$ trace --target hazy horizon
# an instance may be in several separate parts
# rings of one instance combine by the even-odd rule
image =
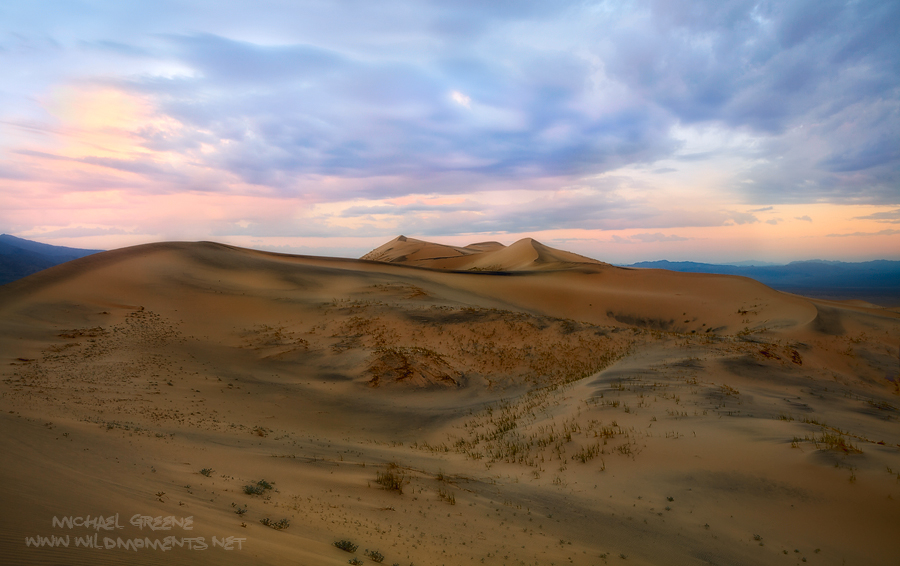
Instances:
[[[784,266],[796,262],[826,262],[860,263],[883,260],[890,261],[900,261],[900,260],[881,257],[873,257],[869,259],[854,258],[850,260],[834,260],[817,257],[811,257],[779,262],[767,261],[756,259],[727,259],[720,261],[708,261],[693,259],[674,259],[670,257],[658,257],[650,259],[627,259],[620,261],[615,261],[583,254],[588,257],[616,265],[627,266],[635,264],[656,262],[689,263],[742,267],[767,267]],[[307,248],[291,246],[269,246],[229,244],[256,250],[297,255],[304,255],[353,259],[358,259],[367,253],[390,240],[390,238],[371,248],[326,248],[322,250],[312,247]],[[168,240],[149,240],[145,242],[136,242],[121,247],[164,242]],[[63,246],[81,249],[94,249],[98,251],[110,251],[117,248],[80,248],[76,246]],[[23,239],[49,245],[63,245],[50,241],[41,241],[22,238]],[[202,238],[195,241],[210,241],[220,243],[229,243],[222,240],[215,240],[211,238]],[[507,246],[515,242],[503,239],[492,240]],[[489,240],[472,241],[461,244],[452,245],[463,246]],[[436,243],[448,243],[441,239],[425,240]],[[21,236],[2,233],[6,235],[21,238]],[[423,239],[410,236],[405,236],[410,238]],[[527,238],[532,236],[525,235],[522,237]],[[572,251],[561,247],[566,251]]]
[[[458,245],[487,239],[510,243],[529,235],[546,244],[612,263],[665,260],[708,262],[900,259],[900,37],[900,4],[893,2],[693,2],[688,4],[588,2],[442,3],[193,2],[165,4],[100,0],[87,7],[65,3],[8,3],[1,8],[0,56],[6,69],[0,114],[0,231],[50,244],[101,250],[163,240],[212,240],[256,249],[355,258],[399,234]]]

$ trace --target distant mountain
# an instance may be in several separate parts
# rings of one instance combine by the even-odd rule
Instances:
[[[0,237],[0,286],[53,266],[75,259],[96,253],[103,250],[91,250],[49,245],[15,237],[3,233]]]
[[[773,262],[769,262],[754,260],[747,260],[749,261],[734,262],[727,265],[742,266],[750,266],[754,267],[771,266],[776,266],[785,265],[782,263]]]
[[[830,299],[858,299],[888,306],[900,306],[900,261],[880,260],[856,263],[819,260],[799,261],[784,265],[760,266],[734,265],[721,265],[691,262],[673,262],[659,261],[636,263],[625,267],[652,268],[683,272],[710,273],[745,276],[759,281],[775,289],[807,296]]]

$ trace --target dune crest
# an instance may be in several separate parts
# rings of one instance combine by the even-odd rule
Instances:
[[[523,271],[541,271],[595,268],[609,265],[597,260],[547,246],[531,238],[523,238],[508,246],[495,242],[485,242],[472,244],[462,247],[449,246],[401,236],[364,255],[361,259],[455,271],[491,271],[500,272]]]

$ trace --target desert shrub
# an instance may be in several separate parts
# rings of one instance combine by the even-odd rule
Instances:
[[[262,487],[255,485],[245,485],[243,489],[245,494],[250,495],[261,495],[266,491]]]
[[[265,518],[259,521],[264,525],[277,530],[281,530],[286,529],[289,525],[289,520],[285,518],[278,521],[273,521],[268,518]]]
[[[380,551],[374,550],[372,551],[366,550],[364,554],[373,561],[377,563],[381,563],[384,559],[384,555],[379,552]]]
[[[357,558],[353,558],[349,560],[348,559],[348,563],[355,566],[359,566],[363,564],[363,562]]]
[[[207,477],[211,477],[211,476],[214,471],[213,469],[209,468],[204,468],[200,470],[201,474]]]
[[[448,490],[440,489],[439,488],[438,493],[439,497],[443,500],[445,500],[452,505],[456,505],[456,499],[454,494]]]
[[[273,485],[265,480],[260,480],[255,484],[245,485],[243,489],[245,494],[252,495],[262,495],[265,491],[273,489]]]
[[[582,447],[580,451],[571,457],[574,460],[578,460],[583,463],[587,463],[592,459],[599,455],[601,449],[599,443],[595,443],[594,445]]]
[[[358,549],[358,545],[352,543],[350,540],[342,540],[334,542],[333,545],[337,548],[347,552],[353,553]]]
[[[396,464],[390,464],[388,468],[385,472],[376,472],[376,482],[383,487],[383,489],[391,491],[396,491],[400,494],[403,494],[403,485],[409,482],[406,475],[399,471]]]

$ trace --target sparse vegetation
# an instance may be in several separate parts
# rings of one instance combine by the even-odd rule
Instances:
[[[796,436],[793,437],[791,447],[798,448],[801,442],[809,442],[813,444],[816,449],[824,451],[837,451],[846,454],[862,454],[863,452],[858,445],[847,439],[842,432],[836,432],[826,429],[819,435],[805,435],[802,439]]]
[[[273,485],[265,480],[260,480],[254,484],[245,485],[243,488],[244,493],[248,495],[262,495],[267,491],[273,489]]]
[[[211,477],[211,476],[214,471],[213,469],[209,468],[204,468],[200,470],[200,474],[201,474],[207,477]]]
[[[456,504],[456,499],[454,494],[448,490],[443,489],[439,489],[438,492],[439,497],[443,500],[446,500],[449,504],[454,505]]]
[[[260,523],[276,530],[282,530],[287,528],[290,523],[288,519],[284,518],[278,521],[273,521],[268,518],[260,519]]]
[[[385,558],[383,554],[376,550],[365,550],[365,554],[368,558],[374,562],[379,563],[383,562]]]
[[[403,494],[403,486],[409,481],[407,476],[401,471],[396,463],[390,463],[386,472],[376,472],[376,482],[384,489],[390,491],[395,491],[399,494]]]
[[[601,448],[598,442],[591,445],[582,447],[576,454],[572,456],[572,460],[578,460],[583,463],[586,463],[600,454]]]
[[[359,546],[355,544],[348,540],[343,539],[333,543],[333,547],[334,546],[339,549],[351,553],[355,553]]]

